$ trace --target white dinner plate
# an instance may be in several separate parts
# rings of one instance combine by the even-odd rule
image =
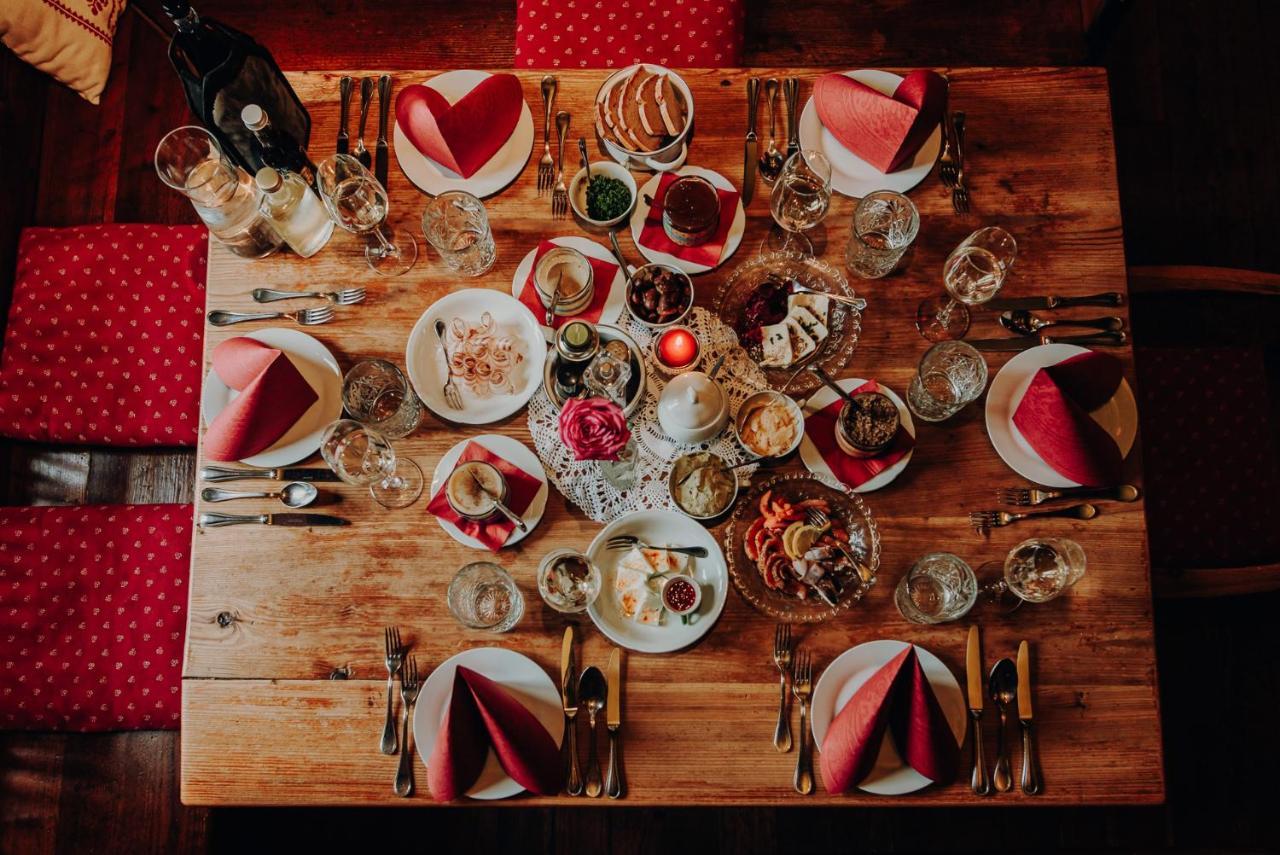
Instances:
[[[909,164],[891,173],[882,172],[845,148],[821,123],[813,96],[809,97],[802,111],[799,127],[799,139],[802,150],[817,149],[825,155],[832,165],[833,174],[832,185],[836,191],[847,196],[860,198],[875,190],[887,190],[905,193],[919,184],[931,171],[941,149],[941,125],[934,129]],[[847,76],[887,95],[891,95],[903,79],[900,75],[877,69],[860,69],[843,73]]]
[[[429,495],[434,496],[454,469],[461,455],[470,442],[475,442],[539,480],[541,485],[529,505],[520,516],[526,524],[528,530],[524,532],[514,528],[503,546],[510,546],[525,538],[539,523],[544,513],[549,491],[547,475],[535,453],[518,441],[505,435],[483,434],[459,441],[441,459],[433,472]],[[463,532],[453,522],[437,517],[437,521],[447,534],[460,543],[471,548],[489,550],[484,544]]]
[[[317,399],[289,430],[266,450],[240,461],[247,465],[270,468],[285,466],[301,461],[318,451],[325,426],[342,416],[342,373],[337,361],[326,347],[314,337],[298,330],[282,328],[269,328],[246,333],[244,337],[251,338],[281,351],[288,357],[317,395]],[[214,420],[231,401],[238,397],[240,391],[229,388],[210,368],[202,392],[202,410],[206,426]]]
[[[690,275],[696,275],[710,271],[723,264],[732,256],[742,241],[746,223],[745,209],[739,196],[731,227],[726,237],[724,248],[716,265],[710,266],[689,262],[670,254],[649,248],[639,241],[650,206],[645,200],[646,195],[651,199],[656,192],[663,173],[653,175],[640,189],[630,221],[631,234],[636,247],[648,262],[668,264],[677,268]],[[736,190],[731,181],[713,170],[694,166],[684,166],[674,173],[679,176],[694,175],[704,178],[721,190]]]
[[[600,569],[602,577],[602,592],[588,610],[589,616],[604,635],[619,646],[641,653],[669,653],[693,644],[713,627],[724,608],[728,589],[727,567],[722,551],[711,533],[696,521],[675,511],[647,510],[632,513],[615,520],[600,531],[587,550],[588,559]],[[610,537],[629,533],[652,545],[704,546],[710,554],[705,558],[690,558],[690,573],[702,587],[702,601],[689,625],[682,623],[679,617],[666,613],[661,625],[645,625],[623,617],[618,607],[614,586],[617,562],[626,554],[627,550],[609,550],[606,545]]]
[[[522,100],[522,110],[513,133],[489,161],[469,178],[464,178],[421,153],[409,140],[396,121],[392,141],[396,159],[405,175],[420,189],[433,196],[451,190],[463,190],[482,198],[495,194],[519,176],[530,157],[534,135],[533,118],[527,102]],[[453,105],[491,74],[483,71],[464,69],[441,73],[423,83],[440,93]]]
[[[906,468],[913,454],[914,446],[898,461],[858,487],[850,489],[858,493],[872,492],[888,485]],[[809,471],[838,480],[806,432],[802,439],[799,448],[802,461]],[[809,399],[802,410],[806,416],[820,411],[837,400],[835,392],[823,385]],[[880,383],[880,389],[895,405],[899,411],[902,427],[914,438],[916,433],[911,414],[904,401],[886,385]],[[851,391],[867,382],[862,379],[853,378],[836,381],[844,391]]]
[[[542,382],[547,347],[539,323],[525,306],[513,297],[495,290],[472,288],[450,293],[429,306],[416,323],[409,337],[406,352],[406,366],[411,381],[420,399],[436,415],[445,421],[463,424],[487,424],[508,417],[523,407]],[[454,378],[464,406],[462,410],[453,410],[445,402],[443,390],[449,369],[433,324],[438,319],[444,320],[447,329],[452,318],[462,318],[471,323],[478,323],[483,312],[491,313],[501,334],[512,336],[524,359],[514,368],[513,393],[479,397],[460,380]]]
[[[823,672],[814,690],[812,704],[812,731],[815,745],[821,748],[831,722],[859,688],[883,666],[906,648],[909,643],[895,640],[878,640],[857,645],[838,656]],[[901,795],[922,789],[934,783],[903,762],[887,730],[873,770],[857,787],[863,791],[884,795]],[[958,682],[946,665],[932,653],[917,645],[917,657],[959,745],[963,744],[967,726],[967,707]]]
[[[1017,354],[1006,363],[995,376],[988,391],[985,409],[986,428],[994,448],[1007,465],[1020,475],[1032,482],[1053,488],[1063,488],[1080,486],[1077,482],[1067,479],[1047,464],[1022,435],[1013,422],[1013,416],[1037,371],[1088,350],[1078,345],[1054,343],[1034,347]],[[1120,384],[1112,398],[1089,415],[1115,439],[1123,458],[1128,455],[1135,441],[1138,425],[1136,402],[1131,388],[1123,377]]]
[[[596,323],[603,324],[615,324],[622,313],[625,303],[625,287],[626,277],[620,267],[609,284],[610,290],[600,317]],[[559,246],[575,249],[589,258],[608,261],[616,265],[616,261],[609,250],[594,241],[577,236],[552,237],[551,242]],[[533,269],[534,258],[537,251],[536,246],[521,261],[517,267],[512,283],[512,295],[518,299]],[[548,342],[553,341],[554,333],[551,327],[542,325],[542,330]],[[537,319],[541,322],[545,317],[545,313]],[[601,287],[601,283],[595,283],[594,287]]]
[[[413,733],[416,749],[425,766],[434,748],[436,739],[451,699],[456,668],[462,665],[498,683],[526,707],[541,723],[559,746],[563,737],[563,711],[558,688],[541,666],[522,654],[504,648],[487,647],[465,650],[444,661],[425,679],[414,710]],[[505,773],[491,747],[484,767],[477,781],[465,795],[480,800],[495,800],[517,795],[525,790]]]

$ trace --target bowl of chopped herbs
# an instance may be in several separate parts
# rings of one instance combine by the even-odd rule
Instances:
[[[601,228],[610,228],[620,223],[629,216],[634,206],[637,192],[637,186],[628,169],[612,161],[605,161],[590,164],[590,178],[587,169],[581,169],[573,179],[569,188],[569,197],[577,219],[590,226]]]

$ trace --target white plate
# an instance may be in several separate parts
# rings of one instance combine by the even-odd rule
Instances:
[[[986,428],[995,450],[1010,468],[1032,482],[1054,488],[1077,487],[1078,483],[1064,477],[1046,463],[1014,425],[1013,416],[1035,374],[1042,368],[1054,365],[1088,349],[1077,345],[1055,343],[1031,348],[1012,357],[995,376],[988,391],[985,409]],[[1128,382],[1123,379],[1112,398],[1089,415],[1115,439],[1123,458],[1128,455],[1135,441],[1138,424],[1136,401]]]
[[[621,315],[625,304],[625,276],[620,267],[610,284],[610,291],[597,324],[614,324]],[[608,249],[591,240],[575,236],[551,238],[551,242],[559,246],[575,249],[590,258],[608,261],[616,265],[616,261]],[[536,246],[521,261],[517,267],[512,283],[512,295],[518,299],[532,271],[535,255],[537,251]],[[542,330],[548,342],[553,341],[554,333],[552,328],[542,325]],[[539,322],[545,318],[545,312],[538,318]],[[595,283],[595,287],[600,287],[600,283]]]
[[[563,713],[559,691],[552,679],[536,662],[517,652],[497,647],[467,649],[444,661],[428,676],[422,688],[414,710],[413,731],[415,746],[425,766],[433,750],[437,736],[450,702],[457,665],[463,665],[498,683],[520,701],[541,723],[559,747],[563,736]],[[513,796],[525,791],[502,768],[491,748],[485,765],[477,781],[465,794],[473,799],[492,800]]]
[[[838,192],[851,197],[860,198],[875,190],[887,190],[905,193],[920,183],[930,173],[941,148],[941,124],[936,128],[923,144],[911,163],[891,173],[884,173],[849,151],[821,123],[812,95],[802,110],[799,127],[799,142],[803,150],[817,149],[827,156],[833,168],[833,188]],[[876,69],[861,69],[843,72],[847,76],[887,95],[891,95],[903,79],[900,75]]]
[[[654,197],[663,173],[653,175],[640,189],[630,221],[631,234],[636,247],[648,262],[669,264],[690,275],[705,273],[725,263],[734,253],[740,244],[745,231],[746,217],[740,194],[731,227],[726,237],[725,245],[718,263],[712,267],[686,261],[670,254],[652,249],[640,243],[640,235],[651,206],[645,202],[645,196]],[[718,188],[725,190],[736,190],[731,181],[713,170],[694,166],[684,166],[674,173],[679,176],[692,175],[703,177]]]
[[[527,537],[542,519],[549,492],[548,481],[545,471],[536,455],[519,441],[503,435],[484,434],[457,442],[441,459],[433,472],[429,495],[434,496],[456,465],[463,451],[470,442],[475,442],[541,481],[541,486],[521,516],[529,529],[525,533],[514,527],[503,547],[512,545]],[[437,523],[454,539],[465,546],[488,551],[488,547],[476,539],[464,533],[451,522],[437,517]]]
[[[452,190],[463,190],[482,198],[497,193],[519,176],[530,157],[534,135],[533,119],[527,101],[522,101],[522,112],[512,135],[490,160],[469,178],[464,178],[421,153],[410,141],[396,121],[392,141],[397,162],[408,179],[427,194],[435,195]],[[465,69],[442,73],[423,83],[444,96],[453,105],[491,74],[486,72]]]
[[[821,748],[831,722],[858,689],[884,665],[908,646],[907,642],[892,640],[878,640],[857,645],[838,656],[823,672],[815,688],[812,703],[812,731],[815,744]],[[901,795],[923,789],[933,782],[905,764],[899,756],[890,733],[886,731],[884,741],[872,771],[857,787],[863,791],[884,795]],[[959,745],[963,745],[967,724],[967,707],[957,680],[944,663],[929,651],[916,645],[918,659]]]
[[[411,382],[422,401],[433,413],[445,421],[462,424],[487,424],[508,417],[523,407],[542,382],[547,349],[540,324],[526,307],[513,297],[491,289],[464,289],[447,295],[429,306],[416,323],[409,337],[406,352],[406,366]],[[516,369],[513,394],[496,394],[488,398],[478,398],[462,381],[455,381],[463,403],[463,410],[453,410],[445,403],[443,388],[449,371],[434,326],[436,318],[444,320],[446,327],[453,318],[460,317],[475,324],[486,310],[491,314],[502,333],[513,336],[522,350],[524,359]]]
[[[342,374],[337,361],[326,347],[314,337],[298,330],[282,328],[269,328],[247,333],[243,335],[284,352],[319,397],[283,436],[267,449],[240,462],[251,466],[271,468],[290,465],[305,459],[318,451],[325,426],[342,416]],[[206,426],[214,420],[231,401],[238,397],[239,391],[230,389],[211,368],[207,374],[202,393],[202,409]]]
[[[913,454],[914,446],[898,461],[858,487],[850,489],[858,493],[872,492],[888,485],[906,468]],[[806,433],[802,438],[799,450],[802,461],[809,471],[838,480]],[[802,411],[807,415],[820,411],[834,402],[837,398],[836,393],[824,385],[811,396]],[[895,405],[899,411],[902,426],[914,438],[916,433],[910,411],[903,400],[887,386],[880,384],[880,389]],[[846,391],[851,391],[868,381],[854,378],[838,380],[838,385]]]
[[[721,549],[709,531],[697,522],[677,512],[660,510],[648,510],[631,513],[607,525],[589,545],[587,556],[602,572],[602,589],[598,598],[588,609],[589,616],[604,635],[618,645],[640,653],[668,653],[689,646],[706,634],[717,621],[725,605],[728,587],[727,566]],[[618,609],[614,589],[614,577],[618,560],[626,554],[626,550],[609,550],[606,545],[609,538],[622,534],[633,534],[651,545],[705,546],[709,554],[707,558],[691,558],[691,574],[704,589],[696,621],[686,625],[676,616],[666,614],[661,625],[644,625],[623,617]]]

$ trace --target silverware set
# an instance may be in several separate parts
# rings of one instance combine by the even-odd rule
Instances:
[[[1029,645],[1025,640],[1020,643],[1016,661],[1004,657],[996,662],[988,676],[988,695],[996,707],[999,718],[996,758],[992,773],[988,774],[984,750],[982,724],[984,701],[980,631],[976,625],[969,628],[966,657],[968,708],[972,724],[972,750],[973,768],[971,786],[975,794],[984,796],[1013,789],[1011,738],[1009,732],[1009,711],[1016,701],[1022,739],[1022,766],[1020,780],[1021,790],[1028,795],[1038,795],[1043,788],[1034,745],[1034,719],[1031,692]]]
[[[569,132],[571,117],[567,111],[559,111],[556,116],[557,143],[558,147],[557,168],[554,188],[552,195],[552,217],[558,219],[568,218],[569,210],[568,194],[564,171],[564,151],[565,141]]]
[[[797,739],[797,761],[793,781],[794,790],[806,796],[814,792],[814,779],[812,763],[812,740],[810,732],[810,703],[812,695],[812,659],[809,653],[796,651],[790,624],[780,623],[775,628],[773,662],[779,673],[779,707],[773,740],[774,748],[783,753],[791,750],[793,743],[790,728],[789,699],[793,698],[800,710],[799,729]]]
[[[574,632],[571,626],[566,628],[562,643],[560,690],[561,694],[565,737],[562,743],[566,766],[566,792],[570,795],[597,798],[604,794],[611,799],[621,798],[625,792],[619,743],[622,720],[621,699],[621,651],[616,648],[611,653],[608,664],[608,676],[595,666],[589,666],[576,675],[577,660],[574,650]],[[586,711],[590,733],[585,775],[580,771],[576,734],[578,716],[581,710]],[[609,755],[606,773],[602,779],[598,748],[598,728],[602,718],[608,735]]]
[[[1082,503],[1066,507],[1049,510],[1017,513],[1000,510],[986,510],[972,512],[969,517],[970,524],[976,532],[982,535],[988,534],[992,528],[1003,527],[1028,519],[1065,518],[1080,520],[1090,520],[1098,515],[1098,509],[1094,504]]]
[[[366,290],[363,286],[331,291],[311,291],[299,292],[262,288],[255,289],[250,293],[254,301],[260,303],[269,303],[282,300],[299,299],[323,299],[334,305],[353,305],[363,302],[366,296]]]
[[[557,78],[552,75],[545,75],[541,82],[541,91],[544,104],[544,152],[538,164],[537,179],[537,194],[541,195],[552,189],[555,179],[555,166],[551,151],[550,136],[550,129],[554,102],[557,90]]]
[[[287,312],[240,312],[220,310],[210,311],[207,317],[208,322],[215,326],[226,326],[243,322],[281,319],[290,320],[302,326],[318,325],[327,323],[334,318],[334,310],[331,304],[323,306]]]
[[[376,81],[371,77],[362,78],[360,85],[360,110],[357,141],[355,147],[351,149],[348,128],[351,96],[354,80],[348,76],[344,76],[339,80],[340,100],[340,119],[335,148],[338,154],[352,154],[366,168],[373,168],[375,176],[383,188],[387,189],[389,165],[389,148],[387,138],[392,80],[389,75],[383,74]],[[364,141],[369,111],[375,86],[378,94],[378,132],[375,144],[375,153],[371,155]]]
[[[388,756],[400,754],[392,790],[399,796],[408,797],[414,793],[413,752],[411,744],[411,730],[413,711],[422,685],[415,657],[408,654],[409,648],[403,644],[398,627],[390,626],[384,628],[384,663],[388,674],[387,687],[386,713],[379,751]],[[394,705],[397,677],[399,677],[399,692],[401,700],[400,737],[397,741],[397,727]]]
[[[199,495],[204,502],[214,503],[242,500],[277,499],[287,508],[300,509],[313,504],[320,495],[314,482],[336,482],[340,480],[330,469],[295,467],[268,469],[255,469],[244,467],[205,466],[199,470],[199,478],[206,482],[220,482],[256,479],[283,482],[278,489],[262,491],[237,491],[205,486]],[[299,513],[232,514],[216,512],[204,512],[199,515],[198,523],[201,528],[211,528],[243,524],[251,524],[296,527],[328,527],[349,525],[349,520],[327,514]]]

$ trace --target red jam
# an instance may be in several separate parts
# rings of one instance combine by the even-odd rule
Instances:
[[[692,610],[697,603],[697,591],[687,579],[677,578],[672,580],[663,588],[663,596],[665,604],[670,610],[678,614],[682,614]]]

